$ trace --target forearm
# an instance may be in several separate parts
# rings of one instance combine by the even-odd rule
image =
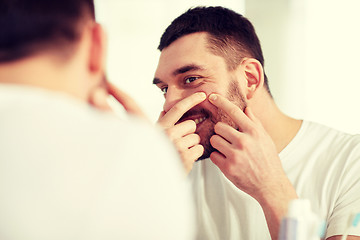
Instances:
[[[291,200],[298,198],[297,194],[290,181],[287,178],[280,182],[282,183],[274,187],[269,191],[265,191],[259,196],[256,199],[262,207],[267,223],[272,240],[277,240],[280,228],[280,225],[283,218],[287,213],[289,204]]]

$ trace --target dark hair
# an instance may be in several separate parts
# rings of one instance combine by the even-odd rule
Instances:
[[[38,51],[50,48],[58,49],[70,45],[78,39],[80,34],[79,23],[86,17],[95,19],[95,13],[93,0],[0,0],[0,62],[12,61],[26,57]]]
[[[257,36],[254,28],[250,21],[243,16],[229,9],[221,7],[198,7],[189,9],[189,10],[175,19],[166,29],[161,38],[158,48],[161,51],[175,41],[183,36],[193,33],[200,32],[207,32],[209,35],[208,39],[209,45],[209,49],[215,54],[224,57],[230,70],[236,68],[244,57],[251,57],[257,59],[262,65],[264,68],[264,60],[260,42]],[[264,72],[265,78],[265,86],[269,93],[270,93],[266,74]]]

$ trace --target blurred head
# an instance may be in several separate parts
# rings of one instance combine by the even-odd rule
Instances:
[[[104,38],[102,29],[95,21],[94,5],[93,0],[63,0],[59,1],[43,0],[0,0],[0,67],[4,65],[3,70],[11,71],[9,66],[23,70],[22,66],[26,63],[34,63],[36,58],[40,56],[44,62],[55,63],[52,65],[47,65],[42,68],[48,72],[51,67],[56,66],[57,72],[66,74],[62,81],[55,83],[56,75],[48,76],[47,82],[38,80],[36,82],[29,79],[29,84],[45,86],[49,88],[59,88],[66,87],[65,91],[82,98],[86,98],[90,90],[103,82]]]
[[[63,0],[59,1],[37,0],[2,0],[0,4],[0,28],[2,32],[0,36],[0,62],[7,62],[21,59],[41,51],[51,50],[63,56],[70,55],[75,44],[80,37],[83,24],[90,19],[95,20],[94,5],[92,0]]]
[[[263,72],[264,61],[259,41],[252,25],[247,19],[231,10],[220,7],[197,7],[189,10],[174,20],[163,34],[158,48],[161,52],[158,66],[155,76],[154,82],[164,93],[165,97],[164,112],[168,111],[178,102],[196,92],[202,91],[208,95],[212,93],[218,93],[224,96],[244,110],[255,89],[261,85],[269,93],[266,77]],[[227,122],[230,126],[237,127],[229,117],[217,109],[207,101],[192,108],[181,118],[179,122],[190,119],[197,121],[197,132],[201,139],[201,143],[205,149],[202,159],[208,157],[213,150],[209,140],[214,133],[214,126],[218,121]]]

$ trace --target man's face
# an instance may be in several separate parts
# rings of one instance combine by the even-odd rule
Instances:
[[[229,71],[227,66],[223,57],[214,55],[208,48],[207,33],[194,33],[182,37],[173,42],[170,46],[162,50],[157,69],[155,75],[154,82],[164,93],[165,98],[164,111],[167,112],[178,102],[196,92],[204,92],[208,95],[212,93],[217,93],[225,96],[241,108],[244,109],[246,105],[240,86],[239,81],[240,75],[235,71]],[[191,109],[183,115],[179,122],[187,120],[194,120],[197,126],[196,133],[200,136],[201,142],[205,150],[203,155],[200,159],[208,158],[212,151],[214,151],[210,143],[210,138],[214,133],[214,126],[219,121],[227,123],[235,128],[238,128],[229,117],[206,100]]]

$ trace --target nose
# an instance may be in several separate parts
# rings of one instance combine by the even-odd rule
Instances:
[[[165,97],[165,102],[163,108],[164,111],[167,112],[177,103],[186,97],[186,94],[184,90],[180,89],[179,89],[175,86],[168,86],[168,88]]]

